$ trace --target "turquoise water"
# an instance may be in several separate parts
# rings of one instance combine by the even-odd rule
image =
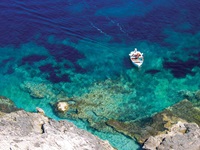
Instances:
[[[181,91],[194,91],[199,89],[200,65],[199,61],[200,55],[200,29],[199,25],[200,19],[199,10],[200,2],[193,0],[189,2],[185,1],[138,1],[110,1],[104,2],[82,1],[67,1],[59,0],[57,1],[30,2],[20,1],[9,1],[0,3],[1,11],[0,60],[0,77],[1,81],[0,88],[0,95],[5,96],[13,100],[18,107],[30,111],[35,111],[37,106],[45,110],[46,115],[57,120],[61,119],[54,112],[52,105],[59,100],[72,99],[79,103],[78,109],[78,113],[74,119],[70,116],[65,119],[73,122],[79,127],[89,131],[103,139],[107,140],[115,147],[120,150],[134,150],[139,149],[139,145],[133,140],[121,134],[114,131],[108,127],[98,125],[110,119],[122,121],[127,121],[136,120],[156,113],[182,100]],[[136,46],[139,50],[144,53],[144,65],[139,69],[134,67],[131,63],[128,55]]]

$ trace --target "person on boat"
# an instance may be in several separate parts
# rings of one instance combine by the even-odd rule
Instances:
[[[142,55],[140,54],[142,53],[138,52],[134,54],[134,58],[137,59]]]
[[[138,59],[141,55],[138,51],[137,56]]]
[[[137,59],[141,57],[141,56],[144,54],[138,51],[137,52],[137,48],[135,48],[134,51],[133,51],[129,54],[133,59]]]

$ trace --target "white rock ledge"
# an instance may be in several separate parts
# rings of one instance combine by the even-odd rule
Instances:
[[[147,141],[144,144],[143,149],[148,150],[200,150],[200,130],[199,126],[195,123],[188,123],[178,122],[178,123],[173,126],[172,125],[171,131],[165,134],[161,134],[154,137],[149,137]]]
[[[22,110],[14,112],[8,114],[0,113],[0,149],[5,150],[115,150],[108,142],[109,141],[104,141],[84,130],[78,128],[70,122],[64,121],[56,121],[48,118],[41,113],[31,113]]]

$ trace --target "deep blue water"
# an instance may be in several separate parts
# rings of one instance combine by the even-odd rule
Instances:
[[[200,88],[199,78],[200,76],[200,64],[199,60],[200,56],[200,28],[199,24],[200,20],[200,1],[194,0],[189,1],[183,0],[162,0],[158,1],[154,0],[117,0],[100,1],[86,0],[82,1],[78,0],[46,0],[40,1],[18,0],[8,0],[0,3],[0,71],[0,94],[13,100],[19,108],[22,108],[28,111],[34,111],[37,106],[43,108],[48,116],[59,120],[49,104],[65,98],[73,98],[79,101],[85,101],[79,108],[83,111],[79,115],[77,120],[72,120],[76,125],[89,131],[99,136],[100,138],[108,140],[111,144],[119,149],[137,149],[138,145],[132,140],[118,133],[109,132],[106,130],[99,129],[100,131],[94,130],[88,122],[99,122],[114,119],[122,121],[130,121],[149,116],[166,108],[181,100],[180,91],[194,91]],[[144,53],[145,60],[141,69],[134,68],[129,59],[128,53],[136,47]],[[96,108],[87,103],[98,104]],[[36,97],[37,93],[43,97],[39,99]],[[79,120],[87,120],[86,122]]]

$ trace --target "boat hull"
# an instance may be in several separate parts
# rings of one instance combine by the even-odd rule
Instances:
[[[139,68],[140,67],[142,66],[144,60],[143,57],[139,58],[136,58],[132,57],[130,58],[133,64],[134,65]]]
[[[139,68],[140,67],[142,66],[144,60],[143,53],[142,54],[139,50],[138,52],[136,47],[135,50],[130,52],[130,54],[129,55],[132,62],[135,66]]]

